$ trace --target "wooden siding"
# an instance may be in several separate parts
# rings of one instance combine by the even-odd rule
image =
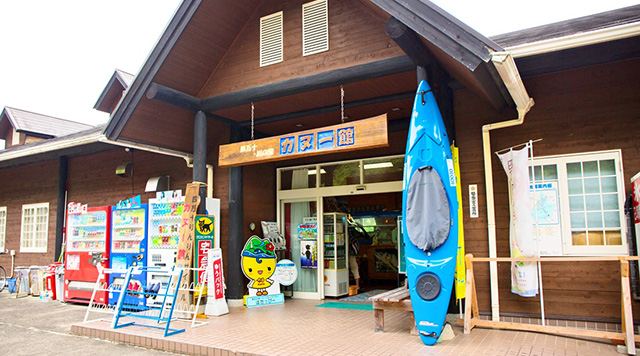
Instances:
[[[2,181],[0,185],[0,206],[7,206],[6,234],[5,249],[16,251],[15,266],[46,265],[54,261],[55,236],[57,205],[57,183],[58,161],[50,161],[13,168],[3,169],[0,174]],[[47,253],[20,253],[20,243],[22,208],[24,204],[45,203],[49,202],[48,240],[47,241]],[[0,256],[0,264],[5,268],[7,273],[10,274],[11,258],[8,254]]]
[[[7,206],[7,218],[6,249],[16,250],[16,266],[47,265],[58,259],[54,254],[56,229],[56,225],[57,203],[58,159],[1,170],[2,184],[0,184],[0,206]],[[124,162],[131,161],[131,155],[122,148],[91,155],[69,158],[68,163],[68,201],[86,204],[92,207],[101,206],[112,206],[123,200],[140,193],[143,204],[150,198],[155,197],[155,193],[144,193],[146,182],[152,176],[171,175],[171,189],[185,189],[187,183],[192,181],[191,169],[186,167],[186,162],[180,158],[163,156],[143,151],[133,150],[134,167],[133,192],[131,178],[120,178],[115,173],[116,166]],[[49,202],[49,224],[47,253],[21,253],[19,249],[22,205]],[[10,268],[10,257],[3,254],[0,258],[0,265]]]
[[[252,18],[227,52],[224,59],[210,77],[198,96],[204,98],[264,84],[317,73],[399,56],[404,54],[384,32],[384,19],[374,15],[357,1],[329,1],[329,51],[302,57],[302,17],[301,6],[308,0],[289,1],[277,0],[263,2]],[[259,17],[277,12],[284,11],[284,62],[259,68]]]
[[[527,78],[524,82],[529,94],[537,102],[521,126],[491,131],[491,150],[495,151],[525,142],[531,139],[543,139],[534,144],[534,156],[542,156],[616,149],[622,149],[625,189],[627,195],[631,192],[629,179],[640,170],[640,83],[634,79],[640,77],[640,58],[559,73]],[[487,104],[467,90],[457,90],[455,94],[456,135],[459,141],[464,214],[465,242],[467,252],[479,256],[488,256],[486,208],[481,128],[484,124],[512,119],[516,117],[514,112],[499,115]],[[595,263],[557,264],[543,263],[543,277],[546,314],[594,318],[620,318],[620,284],[618,263]],[[506,176],[496,156],[492,152],[492,165],[494,178],[498,257],[509,256],[508,231],[509,221]],[[522,298],[510,293],[510,265],[500,263],[499,268],[500,312],[539,314],[539,298]],[[479,263],[474,265],[481,311],[490,312],[489,264]],[[469,219],[468,184],[477,184],[479,189],[480,218]],[[636,318],[640,318],[640,303],[633,303]]]

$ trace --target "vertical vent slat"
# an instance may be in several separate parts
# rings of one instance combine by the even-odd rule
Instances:
[[[327,0],[317,0],[315,1],[304,4],[302,8],[303,18],[303,56],[309,55],[329,50],[328,25],[328,5]]]
[[[260,18],[260,67],[278,63],[283,61],[283,12],[282,11]]]

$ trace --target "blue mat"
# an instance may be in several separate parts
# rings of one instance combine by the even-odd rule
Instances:
[[[367,303],[372,303],[369,299],[369,297],[382,293],[387,291],[388,290],[375,289],[377,290],[373,290],[355,295],[339,299],[342,302],[346,302]]]
[[[373,308],[371,304],[361,304],[351,303],[331,302],[327,302],[322,304],[316,305],[316,307],[331,308],[346,309],[367,310],[373,310]]]

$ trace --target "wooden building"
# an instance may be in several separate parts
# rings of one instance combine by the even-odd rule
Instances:
[[[290,0],[260,1],[184,0],[147,60],[112,113],[103,135],[112,143],[134,143],[163,150],[193,153],[193,176],[189,178],[180,159],[167,158],[174,185],[193,180],[204,181],[207,163],[214,166],[213,196],[221,199],[221,233],[228,299],[241,300],[246,282],[238,265],[241,248],[261,221],[277,221],[291,245],[291,233],[285,223],[293,203],[304,201],[318,218],[332,206],[329,197],[359,210],[400,210],[402,170],[368,182],[365,170],[337,181],[336,167],[402,159],[417,81],[425,78],[433,88],[450,136],[460,149],[466,250],[477,256],[509,256],[509,214],[506,176],[493,152],[534,140],[535,163],[544,182],[553,181],[557,186],[560,227],[553,255],[629,255],[622,203],[631,190],[629,179],[640,170],[639,143],[640,6],[632,7],[494,37],[489,40],[434,5],[425,1],[361,0]],[[389,146],[384,147],[235,166],[219,165],[220,146],[352,122],[387,113]],[[547,316],[595,321],[620,319],[620,283],[617,265],[601,263],[543,265]],[[538,298],[523,298],[510,293],[510,268],[504,264],[491,271],[488,265],[477,265],[476,278],[481,312],[496,312],[492,297],[500,296],[500,313],[534,317],[540,313]],[[84,176],[84,193],[97,189],[96,204],[109,201],[93,178]],[[568,192],[572,179],[590,184],[595,193]],[[469,185],[477,186],[478,218],[470,215]],[[92,159],[96,155],[73,158],[70,164],[107,166]],[[126,160],[122,149],[100,153],[99,159]],[[296,289],[300,296],[323,298],[320,281],[308,294]],[[303,187],[294,185],[295,170],[310,175]],[[109,179],[111,190],[127,193],[128,185]],[[589,225],[589,218],[600,213],[600,225]],[[368,263],[376,251],[373,244],[366,248]],[[493,187],[493,203],[487,203],[488,188]],[[158,160],[145,168],[154,173]],[[585,205],[599,200],[599,208]],[[88,172],[80,168],[78,180]],[[640,303],[634,302],[637,317]],[[54,158],[50,170],[58,166]]]
[[[0,249],[7,252],[15,250],[15,266],[47,265],[59,259],[62,248],[66,203],[71,202],[86,204],[91,207],[112,206],[135,195],[141,195],[144,201],[156,196],[154,192],[145,192],[147,180],[153,177],[170,176],[171,188],[182,189],[191,179],[191,171],[187,165],[192,158],[192,154],[170,150],[165,150],[140,144],[109,141],[102,133],[106,125],[94,127],[13,108],[5,108],[0,123],[0,127],[5,128],[3,137],[9,137],[7,148],[0,151]],[[133,76],[117,69],[95,105],[98,110],[110,112],[117,104]],[[37,218],[31,222],[37,225],[29,233],[25,233],[24,221],[25,211],[33,212]],[[116,168],[124,163],[130,163],[133,173],[125,177],[116,175]],[[11,261],[9,253],[0,256],[0,264],[9,272]],[[20,144],[13,144],[11,131],[20,133]]]
[[[221,1],[184,1],[108,124],[104,134],[113,140],[126,139],[189,152],[206,142],[206,163],[216,163],[220,145],[339,124],[344,115],[353,120],[388,114],[389,147],[233,167],[215,167],[214,196],[230,203],[222,211],[222,236],[230,300],[242,297],[244,285],[236,260],[240,247],[251,234],[250,223],[277,220],[285,230],[286,199],[297,195],[283,192],[285,167],[325,167],[337,162],[403,154],[416,79],[426,78],[433,87],[449,131],[460,148],[464,206],[469,207],[468,185],[478,186],[479,218],[472,218],[464,208],[467,251],[480,256],[490,255],[483,152],[483,126],[521,118],[518,125],[489,132],[491,148],[502,149],[535,139],[534,152],[542,167],[601,162],[625,168],[601,179],[616,181],[616,193],[601,199],[613,199],[614,209],[607,213],[617,227],[590,233],[570,225],[573,211],[563,212],[560,255],[628,255],[621,202],[630,190],[629,178],[640,170],[638,159],[638,69],[638,6],[487,39],[432,4],[415,1],[280,1],[260,2],[248,0],[242,3]],[[618,318],[620,309],[617,267],[603,262],[569,266],[546,264],[542,274],[547,285],[546,314],[560,317],[598,319]],[[506,178],[492,152],[489,165],[495,190],[495,256],[509,256]],[[497,272],[502,314],[535,315],[540,312],[537,298],[522,298],[509,293],[509,266],[500,266]],[[382,194],[369,185],[365,191],[351,190],[351,196],[371,202],[384,201],[385,208],[398,209],[397,187]],[[492,312],[490,268],[479,266],[477,273],[480,310]],[[511,78],[502,73],[497,58],[503,51],[510,52],[501,59],[514,58],[525,87],[518,86],[518,72]],[[567,195],[560,209],[569,209]],[[319,212],[326,201],[318,197]],[[324,24],[313,32],[315,22]]]

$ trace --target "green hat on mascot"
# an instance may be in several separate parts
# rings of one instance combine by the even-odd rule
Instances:
[[[257,258],[276,258],[274,245],[266,239],[264,240],[254,235],[247,241],[242,252],[242,256]]]

